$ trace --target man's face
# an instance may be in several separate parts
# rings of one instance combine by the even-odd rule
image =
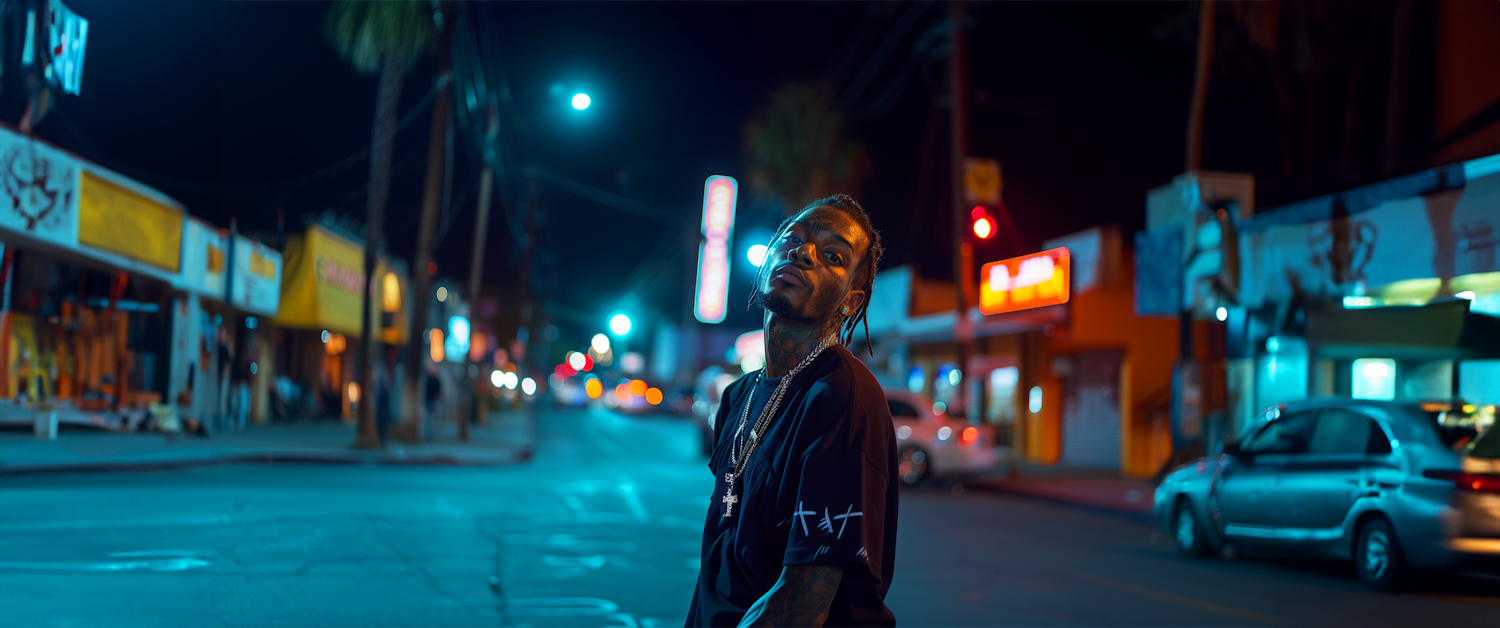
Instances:
[[[850,291],[852,278],[868,245],[866,233],[846,213],[833,208],[823,206],[801,212],[772,245],[766,261],[767,269],[761,274],[756,290],[756,302],[787,321],[805,325],[821,325],[842,316],[842,308],[846,306],[852,311],[864,302],[864,291]]]

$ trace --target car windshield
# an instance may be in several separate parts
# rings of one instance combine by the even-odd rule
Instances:
[[[1467,453],[1469,457],[1489,459],[1500,458],[1500,430],[1493,425],[1473,441]]]

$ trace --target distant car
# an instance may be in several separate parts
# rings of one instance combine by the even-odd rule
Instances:
[[[1496,571],[1500,551],[1500,435],[1493,427],[1469,444],[1466,456],[1452,450],[1438,426],[1418,405],[1346,399],[1314,399],[1265,410],[1222,454],[1190,463],[1170,472],[1155,492],[1154,515],[1160,529],[1174,537],[1178,550],[1185,555],[1204,555],[1231,548],[1259,549],[1353,560],[1360,581],[1382,591],[1398,583],[1408,569],[1466,565]]]
[[[924,395],[888,385],[884,390],[896,432],[898,451],[898,474],[901,481],[908,485],[917,484],[926,478],[980,471],[990,468],[996,463],[992,426],[934,414],[932,400]]]

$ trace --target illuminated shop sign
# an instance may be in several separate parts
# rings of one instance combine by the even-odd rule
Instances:
[[[996,314],[1067,303],[1070,295],[1070,250],[1064,247],[986,264],[981,268],[980,309],[983,314]]]
[[[722,322],[726,315],[730,261],[729,252],[736,205],[737,183],[732,177],[716,175],[708,178],[705,185],[702,231],[705,239],[700,245],[700,251],[695,298],[695,315],[701,322],[714,324]]]

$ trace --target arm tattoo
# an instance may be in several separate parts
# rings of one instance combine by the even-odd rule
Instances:
[[[801,565],[785,567],[780,578],[770,591],[751,607],[742,621],[740,626],[822,626],[827,619],[832,602],[842,580],[845,568],[835,565]]]

